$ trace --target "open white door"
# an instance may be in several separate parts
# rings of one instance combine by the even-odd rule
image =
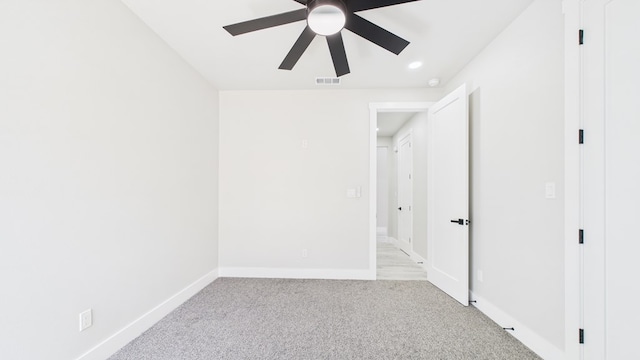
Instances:
[[[468,307],[469,293],[469,157],[468,111],[466,86],[463,85],[434,105],[429,110],[429,171],[428,180],[429,212],[427,224],[429,237],[428,254],[428,280],[464,305]]]

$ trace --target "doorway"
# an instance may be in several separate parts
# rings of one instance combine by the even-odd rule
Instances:
[[[382,103],[380,104],[371,104],[371,135],[372,163],[375,162],[376,168],[371,167],[371,174],[377,177],[371,183],[371,189],[376,189],[376,194],[370,195],[387,194],[386,204],[378,199],[372,200],[377,206],[371,208],[374,222],[370,239],[370,259],[374,273],[372,279],[378,278],[378,266],[379,264],[383,275],[379,278],[391,279],[384,266],[403,269],[403,271],[391,274],[394,276],[408,276],[415,280],[426,280],[423,258],[415,256],[413,249],[413,190],[413,139],[415,132],[407,123],[418,114],[425,116],[431,103]],[[378,170],[379,156],[386,157],[387,173],[386,182],[378,180],[381,174]],[[386,222],[386,234],[380,231]],[[381,222],[379,216],[387,216]],[[378,264],[378,255],[382,261]],[[383,148],[387,153],[381,154]],[[386,205],[385,209],[378,208]]]
[[[386,112],[379,114],[377,122],[377,187],[376,192],[378,196],[376,207],[377,221],[377,280],[426,280],[426,272],[422,258],[416,255],[413,246],[413,189],[414,151],[413,140],[414,128],[426,134],[426,112]],[[422,231],[423,239],[427,233]],[[421,205],[426,210],[426,203]],[[425,243],[422,249],[427,249]]]
[[[428,280],[465,306],[469,305],[469,199],[468,195],[469,179],[468,95],[465,84],[435,103],[375,103],[370,105],[370,127],[371,131],[370,146],[370,189],[376,189],[377,135],[379,128],[379,115],[392,112],[413,112],[418,114],[412,118],[409,128],[403,125],[404,133],[394,135],[393,147],[397,154],[397,215],[397,244],[415,262],[424,266],[428,272]],[[376,191],[370,191],[370,257],[371,271],[377,271],[376,206]],[[418,172],[419,168],[423,171],[420,178]],[[423,143],[423,149],[418,148],[419,143]],[[416,141],[420,135],[422,141]]]

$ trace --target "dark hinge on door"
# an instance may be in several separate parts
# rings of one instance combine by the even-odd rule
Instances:
[[[584,31],[585,30],[581,29],[579,31],[579,45],[584,45]]]
[[[580,344],[584,344],[584,329],[579,329],[579,342]]]
[[[584,144],[584,131],[585,130],[581,129],[579,131],[579,144]]]
[[[584,231],[585,230],[581,229],[579,231],[579,244],[584,244]]]

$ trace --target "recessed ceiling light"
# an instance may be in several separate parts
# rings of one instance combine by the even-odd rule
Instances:
[[[419,61],[414,61],[416,62],[413,62],[408,65],[409,69],[410,69],[414,70],[419,68],[423,66],[423,62]]]

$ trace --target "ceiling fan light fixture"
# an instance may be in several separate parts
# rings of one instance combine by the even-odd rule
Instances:
[[[310,1],[308,5],[308,11],[307,22],[312,31],[318,35],[327,36],[333,35],[341,31],[344,27],[346,23],[346,7],[342,1],[336,0],[317,0],[315,1]]]

